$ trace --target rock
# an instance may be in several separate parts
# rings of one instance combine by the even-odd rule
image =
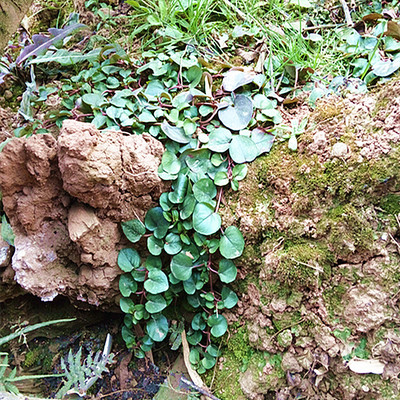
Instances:
[[[12,261],[15,279],[26,291],[48,301],[61,294],[69,297],[71,301],[82,306],[84,302],[107,309],[112,309],[119,294],[118,277],[121,272],[117,264],[118,251],[123,245],[123,236],[119,226],[121,221],[144,216],[147,210],[156,205],[155,201],[166,188],[156,172],[163,153],[163,145],[148,134],[125,136],[119,132],[106,131],[101,133],[93,125],[72,121],[65,121],[58,140],[47,134],[11,140],[0,154],[0,185],[3,195],[3,205],[15,234],[15,251]]]
[[[289,329],[285,330],[279,334],[278,333],[277,340],[279,345],[285,348],[289,347],[291,345],[293,338],[293,337]]]
[[[393,316],[393,311],[388,305],[390,297],[388,293],[377,285],[374,287],[368,287],[360,284],[350,289],[345,298],[344,303],[346,306],[343,315],[346,321],[354,325],[357,331],[362,332],[367,332],[377,328],[382,325],[385,321]]]
[[[9,244],[1,238],[0,239],[0,268],[2,267],[6,267],[10,264],[12,250]],[[1,228],[1,223],[0,226]]]
[[[333,145],[331,152],[331,156],[333,157],[342,158],[346,158],[350,155],[350,151],[348,147],[345,143],[341,142],[338,142]]]
[[[282,362],[281,367],[284,371],[288,371],[292,373],[298,373],[302,371],[302,368],[298,362],[293,354],[288,351],[284,355],[282,359]]]

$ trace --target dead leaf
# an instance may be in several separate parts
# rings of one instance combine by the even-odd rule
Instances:
[[[257,51],[246,51],[240,48],[236,50],[237,55],[238,55],[243,58],[246,63],[251,63],[257,57],[258,53]]]
[[[377,21],[379,19],[383,18],[383,15],[378,13],[371,13],[365,16],[361,19],[365,22]]]
[[[387,25],[387,29],[385,33],[382,35],[386,36],[390,36],[398,40],[400,40],[400,27],[396,22],[392,21],[388,21]]]
[[[370,374],[368,373],[377,374],[383,374],[385,366],[385,364],[378,360],[372,359],[367,360],[361,359],[353,359],[348,362],[348,366],[350,370],[356,373],[361,374]]]

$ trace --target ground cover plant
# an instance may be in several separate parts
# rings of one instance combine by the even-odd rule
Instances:
[[[128,4],[135,10],[132,16],[120,16],[130,31],[129,40],[141,41],[134,53],[140,52],[140,58],[132,56],[132,45],[121,40],[99,47],[92,36],[84,48],[67,48],[71,34],[83,28],[75,15],[61,30],[54,30],[21,51],[15,63],[3,61],[4,77],[20,70],[28,80],[19,110],[23,121],[15,131],[17,137],[48,132],[67,118],[91,122],[99,129],[122,130],[131,134],[149,133],[164,142],[165,150],[158,172],[162,179],[171,182],[171,190],[160,197],[158,206],[148,211],[145,218],[123,222],[122,229],[133,245],[120,251],[117,263],[124,273],[118,282],[121,293],[120,307],[125,314],[122,338],[140,359],[157,344],[169,338],[171,347],[176,350],[181,346],[183,330],[187,331],[187,340],[191,346],[190,361],[200,374],[215,367],[220,351],[220,340],[229,328],[223,312],[236,306],[239,298],[232,287],[237,275],[235,259],[241,256],[245,247],[243,235],[235,225],[223,226],[219,210],[228,191],[238,191],[247,173],[247,165],[261,155],[269,152],[275,142],[288,141],[289,151],[297,151],[297,136],[304,132],[308,121],[293,119],[291,126],[284,125],[280,106],[305,100],[313,107],[319,98],[333,93],[364,92],[373,84],[393,76],[399,68],[399,31],[397,1],[384,10],[381,2],[362,3],[353,14],[356,24],[346,28],[340,15],[335,16],[333,25],[329,9],[309,1],[266,2],[261,5],[252,1],[224,2],[197,1],[155,2],[128,0]],[[100,15],[108,5],[88,0],[85,5]],[[48,109],[46,102],[53,95],[63,99],[58,109]],[[58,78],[56,86],[46,82],[44,74]],[[98,26],[114,26],[109,17],[104,17]],[[5,220],[1,230],[8,228]]]

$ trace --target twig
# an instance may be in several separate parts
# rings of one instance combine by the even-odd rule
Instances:
[[[346,22],[348,27],[352,27],[354,25],[350,14],[350,11],[345,0],[340,0],[345,16]]]
[[[321,273],[325,272],[322,269],[311,265],[297,260],[293,258],[292,257],[292,261],[296,262],[301,265],[306,266],[315,270]]]
[[[182,375],[181,379],[181,383],[182,382],[186,385],[190,386],[191,387],[200,393],[213,400],[220,400],[212,394],[205,390],[200,387],[199,387],[184,377]]]
[[[306,27],[301,30],[305,31],[309,31],[313,30],[326,29],[340,27],[344,25],[345,24],[324,24],[326,25],[322,25],[312,26]]]

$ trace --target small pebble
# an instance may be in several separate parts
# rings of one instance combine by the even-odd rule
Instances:
[[[349,148],[348,147],[345,143],[341,142],[337,142],[339,143],[334,144],[331,151],[331,155],[334,157],[336,157],[340,158],[348,156],[349,152]]]

